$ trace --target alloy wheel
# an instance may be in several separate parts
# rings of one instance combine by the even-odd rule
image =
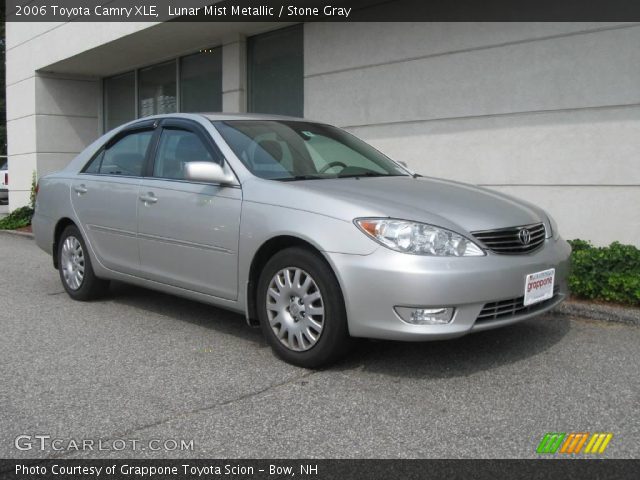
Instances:
[[[84,252],[80,242],[75,236],[68,236],[64,241],[61,253],[60,265],[62,270],[64,280],[67,286],[73,290],[77,290],[81,287],[84,278],[85,264]]]
[[[321,291],[313,278],[305,271],[296,267],[288,267],[278,271],[272,278],[268,287],[266,298],[267,317],[272,330],[280,342],[288,349],[299,352],[311,349],[318,341],[322,333],[325,321],[325,307]]]

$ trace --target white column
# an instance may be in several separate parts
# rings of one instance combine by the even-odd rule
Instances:
[[[246,40],[244,36],[238,34],[225,39],[222,49],[222,99],[223,111],[228,112],[247,112],[246,84]]]
[[[62,169],[80,152],[100,135],[100,123],[99,118],[101,99],[100,79],[92,77],[74,77],[47,74],[36,76],[36,117],[37,171],[40,176]]]
[[[7,86],[7,110],[9,173],[9,204],[11,210],[29,204],[32,177],[34,173],[39,177],[63,168],[81,151],[99,135],[100,90],[98,78],[90,78],[61,76],[34,72],[32,76]]]
[[[7,149],[9,168],[9,206],[11,210],[29,203],[32,173],[37,169],[35,97],[35,77],[30,77],[11,83],[7,83],[7,93],[6,97],[7,111]]]

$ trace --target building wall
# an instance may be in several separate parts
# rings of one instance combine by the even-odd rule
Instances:
[[[37,74],[7,87],[7,107],[8,147],[10,178],[10,206],[14,208],[28,203],[33,172],[40,176],[58,170],[63,167],[90,142],[95,139],[99,130],[99,117],[100,93],[99,82],[94,79],[81,79]]]
[[[318,23],[305,25],[305,116],[343,126],[424,175],[443,177],[484,185],[529,200],[546,208],[557,220],[565,238],[585,238],[601,245],[615,240],[640,245],[640,54],[640,26],[631,24],[549,23],[465,24],[461,23],[373,24]]]
[[[32,174],[43,175],[59,169],[65,165],[98,135],[101,129],[101,83],[98,76],[73,74],[47,71],[47,66],[58,61],[75,56],[96,46],[145,28],[150,24],[42,23],[17,23],[9,22],[6,26],[7,43],[6,61],[8,153],[10,176],[9,206],[13,209],[28,203],[31,189]]]

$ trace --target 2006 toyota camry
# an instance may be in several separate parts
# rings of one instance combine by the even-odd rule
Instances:
[[[449,338],[514,323],[545,312],[561,302],[567,294],[566,279],[570,250],[550,216],[534,205],[480,187],[417,175],[346,132],[325,124],[276,116],[174,114],[133,121],[104,135],[76,157],[64,170],[40,179],[33,228],[38,245],[51,255],[65,289],[74,300],[92,299],[106,289],[109,280],[119,280],[175,294],[244,313],[249,324],[259,324],[275,353],[290,363],[311,368],[332,362],[347,351],[352,337],[417,341]]]

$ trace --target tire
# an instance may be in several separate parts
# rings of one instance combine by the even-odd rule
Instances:
[[[335,362],[347,353],[351,342],[348,332],[347,318],[342,293],[334,273],[324,259],[304,248],[294,247],[279,251],[268,261],[261,273],[257,288],[257,302],[258,316],[264,336],[277,356],[289,363],[306,368],[318,368]]]
[[[63,286],[70,297],[75,300],[86,301],[102,296],[108,289],[109,282],[96,277],[94,273],[86,245],[80,232],[75,225],[69,225],[64,230],[59,240],[57,253],[59,274]]]

